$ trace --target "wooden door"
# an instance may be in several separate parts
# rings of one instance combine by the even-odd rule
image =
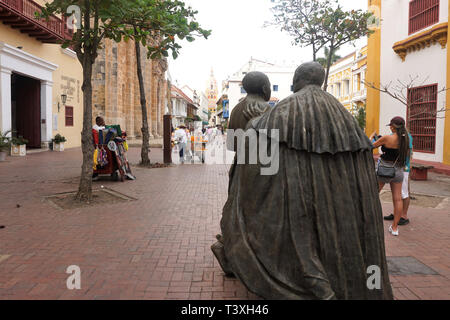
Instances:
[[[22,136],[29,141],[26,147],[37,148],[41,148],[41,108],[40,85],[40,81],[30,78],[19,76],[18,75],[15,87],[16,105],[16,120],[17,136]]]

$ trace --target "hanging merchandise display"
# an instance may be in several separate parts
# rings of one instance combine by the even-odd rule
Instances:
[[[93,142],[95,146],[94,157],[94,174],[99,175],[110,175],[113,180],[119,180],[123,181],[126,179],[133,180],[137,179],[132,174],[126,155],[128,148],[126,141],[126,132],[121,130],[120,125],[113,125],[111,126],[107,126],[105,130],[101,130],[99,131],[93,130]]]
[[[96,170],[97,169],[98,161],[98,151],[97,147],[94,151],[93,160],[93,170]]]

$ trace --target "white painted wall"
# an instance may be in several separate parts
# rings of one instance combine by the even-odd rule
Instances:
[[[41,137],[42,143],[47,143],[51,141],[52,137],[52,127],[53,123],[52,108],[53,73],[59,66],[9,45],[0,41],[0,131],[4,132],[12,129],[11,110],[11,76],[13,72],[36,79],[41,81],[41,119],[46,123],[41,123]]]
[[[240,89],[242,85],[241,82],[237,82],[233,81],[234,82],[229,82],[229,87],[226,91],[227,96],[228,94],[230,110],[229,114],[231,115],[231,113],[234,108],[239,102],[240,100],[246,96],[247,95],[243,93],[242,94]]]
[[[209,101],[207,96],[203,91],[200,96],[200,105],[198,114],[202,119],[204,121],[208,121],[208,113]]]
[[[292,94],[291,88],[295,71],[298,66],[280,66],[253,59],[252,59],[238,71],[229,78],[229,89],[224,89],[223,93],[228,95],[230,103],[230,114],[239,101],[246,96],[246,93],[241,93],[242,81],[246,73],[253,71],[259,71],[265,73],[269,78],[272,88],[272,98],[276,98],[280,101]],[[278,84],[278,92],[273,91],[273,86]]]
[[[418,87],[426,79],[425,85],[438,84],[438,90],[446,86],[447,54],[447,49],[443,49],[439,43],[415,52],[409,52],[404,63],[401,59],[392,49],[394,43],[405,39],[409,37],[408,33],[409,1],[402,1],[382,0],[381,45],[381,58],[380,82],[383,84],[394,83],[398,79],[404,82],[408,82],[410,74],[412,77],[419,76]],[[401,116],[406,119],[407,112],[404,105],[385,94],[380,93],[380,134],[384,135],[390,133],[389,128],[385,126],[394,116]],[[421,153],[415,152],[414,157],[421,160],[443,162],[443,157],[444,119],[437,119],[436,146],[436,154]],[[448,0],[441,0],[440,5],[440,19],[439,23],[447,22],[448,18]],[[441,93],[438,97],[437,109],[444,107],[446,103],[445,93]],[[423,30],[431,28],[431,26]]]

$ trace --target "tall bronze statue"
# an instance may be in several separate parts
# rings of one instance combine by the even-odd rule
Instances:
[[[248,95],[240,102],[236,105],[231,114],[228,129],[236,130],[240,129],[244,130],[250,120],[265,113],[270,107],[269,102],[271,95],[271,86],[269,78],[264,73],[255,71],[247,74],[243,79],[242,84]]]
[[[236,166],[230,184],[229,197],[223,209],[223,215],[221,223],[224,251],[227,263],[227,273],[233,274],[242,281],[249,290],[266,299],[393,299],[386,262],[382,214],[372,153],[372,145],[353,117],[333,96],[321,89],[326,73],[319,63],[305,63],[296,70],[294,78],[294,93],[264,114],[250,121],[247,126],[247,132],[254,129],[258,135],[267,135],[270,142],[279,144],[279,151],[274,160],[278,162],[278,171],[271,175],[261,175],[262,163]],[[370,278],[381,280],[374,287]],[[252,147],[247,144],[246,153]],[[258,139],[259,148],[264,147]]]
[[[231,114],[228,126],[228,132],[239,130],[245,130],[247,125],[250,120],[263,114],[271,108],[268,102],[271,96],[271,86],[269,78],[264,73],[255,71],[253,72],[249,72],[243,79],[242,83],[244,88],[247,93],[246,97],[236,105]],[[223,235],[216,235],[217,241],[211,248],[226,275],[232,276],[233,274],[224,252],[223,239]],[[234,161],[230,169],[229,176],[229,193],[232,187],[233,178],[237,165],[237,156],[235,156]],[[227,146],[232,151],[237,151],[237,142],[233,134],[228,134],[228,139]]]

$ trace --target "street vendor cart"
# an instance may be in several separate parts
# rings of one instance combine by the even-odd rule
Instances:
[[[110,175],[115,182],[119,180],[123,182],[126,179],[133,180],[137,179],[132,174],[131,169],[126,154],[128,148],[126,140],[126,132],[122,132],[119,126],[109,126],[102,130],[98,131],[92,130],[94,144],[95,148],[94,155],[94,174],[99,175]]]

